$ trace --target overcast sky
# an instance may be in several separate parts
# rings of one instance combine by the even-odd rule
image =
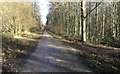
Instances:
[[[49,9],[49,2],[46,0],[39,0],[39,3],[38,4],[40,8],[41,15],[41,19],[44,25],[45,25],[46,21],[47,21],[46,17],[48,13]]]

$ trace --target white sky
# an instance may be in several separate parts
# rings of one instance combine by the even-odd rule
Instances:
[[[38,4],[40,8],[41,15],[41,19],[44,25],[45,25],[47,20],[46,17],[49,11],[49,2],[61,2],[65,1],[70,2],[75,2],[79,1],[78,2],[83,0],[32,0],[38,2]],[[106,1],[110,2],[108,1],[114,1],[112,0],[98,0],[97,1]],[[97,2],[95,1],[97,0],[95,0],[91,0],[91,1],[95,2]],[[90,0],[85,0],[88,1]],[[115,0],[118,1],[120,0]],[[28,1],[29,1],[30,0],[28,0]]]
[[[49,11],[49,2],[61,2],[65,1],[70,2],[75,2],[79,1],[78,2],[83,0],[0,0],[0,2],[29,2],[33,1],[38,2],[38,4],[40,8],[41,15],[41,19],[44,25],[45,25],[46,21],[47,21],[46,17]],[[119,1],[120,1],[120,0],[97,0],[100,1],[107,1],[105,2],[113,1],[117,1],[115,2]],[[96,0],[92,0],[90,1],[96,2]],[[85,0],[88,1],[90,0]]]
[[[38,0],[39,3],[38,4],[40,8],[41,15],[41,19],[44,25],[45,25],[46,21],[47,21],[46,17],[49,11],[49,2],[46,0]]]

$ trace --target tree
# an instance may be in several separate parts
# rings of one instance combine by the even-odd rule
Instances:
[[[30,3],[31,2],[25,3],[16,3],[18,2],[14,3],[4,2],[5,3],[0,3],[0,4],[2,8],[1,14],[2,16],[2,33],[3,35],[12,37],[21,36],[22,34],[23,33],[27,31],[30,31],[30,28],[36,27],[37,26],[38,28],[38,25],[40,30],[42,28],[42,24],[40,20],[40,15],[39,10],[36,4]],[[32,11],[35,10],[35,12]]]
[[[86,37],[86,17],[85,19],[86,13],[86,6],[85,8],[86,2],[84,1],[82,2],[81,3],[81,41],[84,41],[85,42],[87,38]]]
[[[57,2],[51,3],[51,6],[49,14],[48,13],[47,27],[49,30],[50,31],[64,38],[71,40],[75,40],[79,41],[92,43],[95,44],[101,44],[108,45],[112,46],[118,44],[119,42],[120,31],[119,18],[119,2],[115,3],[115,2],[110,3],[94,2],[87,2],[83,1],[81,2],[77,2],[79,3],[73,2],[62,2],[64,3]],[[114,44],[111,42],[115,41],[116,43]]]

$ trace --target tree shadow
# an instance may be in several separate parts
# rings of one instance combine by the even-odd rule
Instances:
[[[17,39],[10,38],[3,36],[2,37],[2,53],[4,53],[2,60],[3,60],[2,63],[2,71],[5,72],[13,72],[11,71],[17,72],[15,71],[19,70],[19,65],[21,61],[21,58],[19,57],[24,57],[22,56],[26,57],[31,53],[35,51],[35,48],[37,44],[37,42],[31,41],[26,40],[25,42],[25,40]]]
[[[24,57],[19,57],[24,60],[26,61],[23,64],[22,69],[21,71],[26,69],[30,69],[30,73],[31,71],[40,72],[40,71],[47,72],[51,71],[56,72],[61,72],[59,71],[66,72],[89,72],[89,69],[84,68],[84,64],[82,60],[81,61],[77,60],[79,59],[78,56],[79,58],[79,53],[77,53],[74,51],[68,50],[69,48],[57,45],[55,44],[57,43],[54,44],[55,41],[56,43],[56,39],[54,39],[51,37],[43,37],[42,40],[45,41],[43,40],[48,39],[47,44],[45,44],[42,42],[41,42],[42,44],[39,43],[38,45],[40,45],[40,47],[38,47],[35,49],[39,51],[35,51],[33,54],[26,57],[22,56]],[[53,46],[50,46],[51,45]],[[48,69],[50,70],[47,70]]]

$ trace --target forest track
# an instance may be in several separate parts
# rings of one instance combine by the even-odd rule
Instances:
[[[40,41],[39,39],[38,46],[36,48],[35,52],[34,52],[30,55],[26,57],[23,57],[23,66],[22,66],[20,71],[25,72],[94,72],[89,68],[87,67],[82,59],[79,55],[79,51],[75,49],[70,46],[68,46],[63,42],[59,40],[54,38],[46,32],[44,32],[43,37],[41,37]]]

